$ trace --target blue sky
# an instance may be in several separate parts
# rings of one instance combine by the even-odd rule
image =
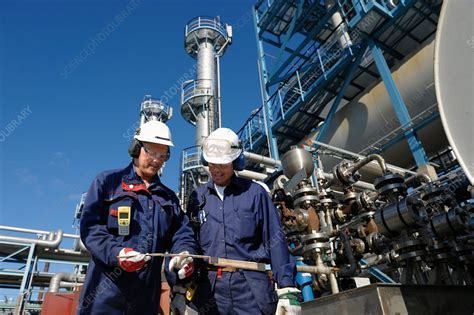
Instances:
[[[221,16],[222,21],[234,25],[234,40],[221,61],[221,83],[223,125],[238,130],[252,111],[261,104],[257,65],[257,52],[251,10],[254,1],[241,0],[211,1],[177,1],[137,0],[133,1],[21,0],[1,0],[0,8],[0,224],[39,229],[54,230],[60,228],[73,233],[72,225],[74,210],[82,192],[86,191],[93,178],[102,170],[126,166],[130,160],[127,153],[130,131],[139,118],[140,103],[144,95],[149,94],[156,98],[174,94],[168,103],[174,108],[174,116],[169,123],[176,146],[168,163],[163,178],[165,184],[177,192],[181,149],[194,144],[194,128],[180,116],[179,93],[175,92],[181,77],[191,71],[195,61],[185,53],[183,45],[185,23],[198,15]],[[115,17],[127,9],[128,4],[130,8],[121,20]]]

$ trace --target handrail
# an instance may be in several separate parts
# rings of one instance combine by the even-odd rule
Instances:
[[[215,30],[219,32],[225,38],[227,38],[227,33],[225,27],[216,18],[201,16],[200,16],[190,20],[186,25],[185,28],[185,37],[186,37],[191,33],[199,29],[208,28],[214,29]]]
[[[195,80],[190,80],[182,83],[181,100],[181,104],[184,104],[194,97],[203,96],[212,96],[214,92],[213,91],[213,81],[210,79],[197,79]]]

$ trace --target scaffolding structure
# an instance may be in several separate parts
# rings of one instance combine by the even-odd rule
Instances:
[[[416,50],[436,32],[438,18],[442,1],[412,0],[389,1],[381,0],[340,0],[336,1],[290,0],[258,0],[253,9],[254,22],[258,51],[258,62],[262,96],[262,106],[251,115],[238,132],[245,150],[279,159],[279,154],[304,141],[310,133],[316,134],[312,140],[321,140],[340,104],[346,104],[359,97],[379,80],[383,80],[400,126],[392,132],[368,146],[361,154],[379,153],[398,142],[406,140],[417,166],[429,165],[428,157],[417,135],[417,130],[440,116],[436,107],[416,117],[411,117],[392,76],[391,70]]]

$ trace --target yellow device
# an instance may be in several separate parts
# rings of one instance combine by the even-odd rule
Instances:
[[[131,207],[129,206],[122,206],[118,207],[118,217],[117,215],[118,221],[118,234],[121,235],[129,235],[130,231],[131,213]]]
[[[186,290],[186,298],[188,301],[192,301],[193,298],[197,288],[197,286],[193,284],[191,284]]]

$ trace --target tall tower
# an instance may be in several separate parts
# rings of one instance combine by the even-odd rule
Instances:
[[[151,120],[155,120],[160,121],[164,123],[172,118],[172,114],[173,112],[171,107],[159,100],[152,99],[151,95],[145,95],[145,96],[141,104],[140,113],[140,126],[146,122]]]
[[[230,25],[222,25],[219,18],[198,17],[191,20],[185,27],[185,49],[188,54],[197,61],[197,79],[184,82],[182,87],[181,112],[185,120],[196,126],[195,145],[198,146],[202,144],[203,139],[220,126],[220,108],[219,73],[219,59],[224,53],[227,46],[231,43],[232,33]]]
[[[183,150],[180,194],[183,208],[186,204],[187,198],[196,185],[205,182],[207,178],[207,173],[202,166],[200,160],[200,147],[204,139],[214,130],[220,127],[221,121],[219,61],[232,39],[232,27],[226,24],[222,24],[219,17],[215,18],[207,17],[198,17],[189,21],[185,28],[185,50],[197,63],[197,78],[183,82],[181,97],[181,113],[184,119],[196,127],[194,147]]]

